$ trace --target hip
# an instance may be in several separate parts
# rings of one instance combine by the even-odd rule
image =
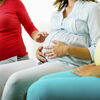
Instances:
[[[0,61],[0,66],[2,64],[6,64],[15,62],[24,60],[28,60],[29,58],[28,54],[26,54],[26,55],[21,57],[19,56],[14,56],[4,60]]]

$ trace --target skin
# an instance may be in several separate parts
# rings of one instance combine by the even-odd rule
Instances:
[[[91,76],[100,77],[100,65],[96,66],[96,64],[94,63],[86,65],[79,67],[78,67],[71,71],[74,73],[79,75],[80,76],[84,77]]]
[[[43,52],[42,53],[43,46],[41,46],[37,49],[36,54],[37,59],[44,63],[45,62],[47,62],[47,59],[43,56],[45,56]]]
[[[48,46],[44,48],[47,49],[47,52],[43,55],[48,56],[49,59],[52,59],[57,57],[61,57],[67,55],[68,55],[68,49],[69,49],[67,45],[65,43],[58,41],[54,40],[56,41],[53,41],[54,46]],[[58,48],[59,48],[59,49],[58,50]]]
[[[48,35],[48,33],[47,32],[43,32],[33,31],[31,36],[33,40],[37,41],[35,42],[41,42],[39,43],[43,42]]]

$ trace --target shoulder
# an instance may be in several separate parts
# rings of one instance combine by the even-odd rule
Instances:
[[[22,4],[22,0],[10,0],[13,2],[17,5],[21,5]]]
[[[88,8],[90,9],[88,9],[89,15],[92,15],[96,17],[100,15],[100,4],[98,3],[90,3]]]
[[[63,11],[64,10],[60,11],[54,10],[56,11],[53,11],[51,15],[52,17],[56,17],[56,19],[58,15],[59,17],[62,13]]]
[[[52,12],[52,15],[57,15],[62,11],[58,11],[56,10]]]
[[[15,3],[17,2],[21,2],[21,0],[8,0]]]
[[[100,13],[100,4],[95,2],[89,1],[77,1],[79,2],[79,6],[82,11],[82,13],[86,14],[87,17],[89,14],[91,15],[92,13],[92,15],[95,14]]]
[[[91,9],[98,7],[100,4],[95,2],[89,1],[85,1],[79,0],[78,2],[77,0],[77,5],[81,6],[83,8],[88,9],[86,8]]]
[[[89,12],[94,12],[92,11],[100,10],[100,4],[95,2],[90,2],[92,1],[89,2],[85,2],[86,7]]]
[[[15,8],[18,7],[16,8],[20,7],[21,3],[22,3],[21,0],[7,0],[8,3]]]
[[[13,1],[15,5],[15,7],[19,8],[23,8],[24,6],[23,2],[21,1],[23,0],[13,0]]]

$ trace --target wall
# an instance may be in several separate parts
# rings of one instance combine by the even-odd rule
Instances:
[[[44,31],[49,32],[50,19],[51,15],[54,10],[54,7],[52,5],[54,0],[22,0],[22,1],[24,4],[31,18],[31,19],[35,25],[39,30],[40,31]],[[39,44],[33,41],[29,36],[24,29],[23,27],[23,36],[25,44],[27,48],[27,50],[29,53],[30,58],[31,58],[35,57],[35,53],[37,48],[39,45]]]

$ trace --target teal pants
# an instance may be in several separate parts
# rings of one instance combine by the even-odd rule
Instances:
[[[51,74],[43,77],[39,80],[30,86],[30,87],[27,94],[27,100],[100,100],[100,78],[94,77],[81,77],[71,72],[61,72],[59,73]]]

